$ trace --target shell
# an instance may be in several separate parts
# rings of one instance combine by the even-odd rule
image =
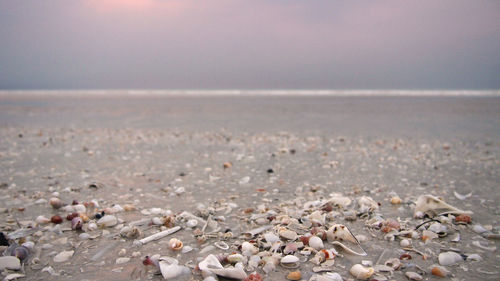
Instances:
[[[442,200],[434,196],[428,194],[426,195],[421,195],[417,200],[414,212],[414,217],[418,217],[423,214],[427,214],[431,216],[434,216],[443,212],[454,214],[472,214],[472,211],[464,211],[457,208],[448,204]]]
[[[286,278],[289,280],[301,280],[301,272],[299,271],[293,271],[295,272],[290,272],[287,276]]]
[[[216,275],[228,278],[239,279],[243,279],[247,278],[247,275],[242,268],[236,267],[228,267],[224,268],[219,261],[216,256],[210,254],[202,261],[198,265],[198,267],[202,273],[204,277]]]
[[[351,200],[351,199],[340,194],[331,194],[333,195],[328,201],[328,203],[341,208],[344,208],[350,205],[352,201]]]
[[[197,226],[198,224],[198,220],[194,219],[189,219],[186,223],[187,227],[188,227],[192,228]]]
[[[16,257],[21,261],[25,260],[29,255],[29,250],[27,247],[23,246],[19,246],[14,249],[11,255]]]
[[[227,256],[227,261],[232,264],[237,264],[235,263],[241,262],[245,260],[245,257],[243,255],[239,254],[232,254]]]
[[[319,250],[324,248],[324,246],[323,242],[320,238],[316,236],[312,236],[311,238],[310,236],[308,243],[309,241],[309,246],[313,248],[314,249]]]
[[[289,244],[288,242],[283,250],[283,253],[286,255],[295,253],[298,249],[297,243],[294,242],[290,242]]]
[[[375,201],[370,197],[366,196],[363,196],[358,199],[358,204],[360,208],[361,209],[359,209],[361,213],[369,212],[373,212],[373,211],[378,209],[379,207],[377,202]]]
[[[424,279],[423,278],[420,274],[419,274],[415,272],[406,272],[405,275],[408,279],[413,280],[419,281]]]
[[[39,224],[46,224],[52,221],[44,216],[41,215],[37,217],[35,221],[36,222]]]
[[[157,263],[160,268],[161,273],[164,279],[168,280],[177,278],[178,277],[184,275],[189,275],[191,271],[188,267],[178,265],[178,261],[172,258],[171,258],[167,260],[161,260]]]
[[[279,236],[285,239],[290,240],[296,240],[298,236],[296,232],[285,228],[281,228],[278,232]]]
[[[355,237],[351,232],[345,225],[339,224],[334,224],[328,229],[327,234],[327,238],[329,242],[336,241],[334,240],[344,241],[348,241],[356,244],[360,244],[359,243]]]
[[[442,277],[446,277],[450,273],[447,269],[443,267],[438,265],[433,265],[435,266],[431,266],[431,274],[437,276]]]
[[[391,268],[393,270],[397,270],[401,267],[401,263],[399,259],[397,258],[391,258],[385,262],[385,266],[387,266]]]
[[[83,220],[79,217],[74,217],[71,221],[71,226],[72,230],[81,230],[83,225]]]
[[[280,240],[280,238],[276,235],[273,233],[265,233],[263,236],[266,241],[270,243],[274,243]]]
[[[61,218],[59,215],[55,215],[51,217],[51,222],[55,224],[59,224],[63,222],[62,216]]]
[[[97,225],[106,227],[110,227],[116,225],[118,222],[117,218],[115,216],[111,215],[105,215],[97,221]]]
[[[49,199],[49,204],[53,207],[51,208],[57,209],[61,208],[64,204],[63,203],[59,198],[55,197]]]
[[[73,250],[69,251],[63,251],[58,254],[53,258],[54,262],[58,263],[67,261],[68,260],[73,256],[74,252]]]
[[[439,254],[438,259],[440,265],[446,266],[455,264],[464,260],[462,256],[456,252],[448,251],[449,252],[444,252]]]
[[[394,196],[390,199],[390,203],[394,205],[397,205],[402,203],[402,199],[398,196]]]
[[[287,255],[282,258],[281,258],[280,262],[283,267],[290,268],[295,268],[299,266],[298,261],[299,263],[299,258],[295,256],[291,255]]]
[[[241,246],[241,251],[244,256],[250,256],[258,253],[259,249],[256,247],[251,243],[247,242],[243,242]]]
[[[363,265],[359,264],[354,264],[349,271],[351,275],[358,279],[367,279],[371,277],[374,273],[374,268],[370,267],[364,267]]]
[[[229,245],[223,241],[218,241],[214,243],[214,247],[215,246],[220,249],[223,250],[227,250],[229,249]]]
[[[183,242],[180,240],[176,238],[171,238],[169,241],[169,245],[170,249],[174,250],[175,251],[181,250],[183,246]]]

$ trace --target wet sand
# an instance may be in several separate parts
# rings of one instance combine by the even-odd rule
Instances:
[[[347,210],[334,209],[339,214],[327,222],[346,224],[354,234],[367,236],[362,245],[368,255],[364,257],[348,255],[336,258],[334,269],[347,280],[353,277],[347,272],[353,264],[368,260],[375,264],[383,252],[382,262],[405,254],[397,241],[388,241],[380,230],[367,227],[366,218],[360,217],[354,221],[346,220],[345,211],[357,209],[355,200],[364,195],[372,197],[380,206],[376,212],[386,219],[401,220],[401,224],[413,228],[424,220],[413,219],[413,204],[419,195],[432,194],[461,209],[473,211],[472,220],[495,233],[499,233],[499,203],[500,98],[494,97],[247,97],[135,97],[124,100],[112,97],[72,98],[3,95],[0,100],[0,177],[2,184],[1,216],[0,226],[5,234],[27,225],[40,214],[50,218],[54,214],[67,215],[39,199],[49,200],[55,191],[64,202],[97,200],[102,208],[128,204],[134,205],[138,210],[116,213],[125,223],[155,216],[146,212],[152,208],[162,208],[176,214],[186,211],[198,213],[209,208],[223,229],[235,235],[225,242],[231,245],[241,243],[240,234],[256,225],[249,219],[251,215],[271,209],[280,212],[287,206],[300,206],[308,201],[327,199],[336,191],[354,200]],[[76,231],[52,232],[44,225],[39,236],[29,237],[40,251],[39,264],[28,262],[25,267],[26,280],[150,280],[163,280],[142,264],[144,256],[157,254],[176,257],[181,264],[195,265],[209,253],[200,254],[199,250],[221,239],[211,238],[200,244],[183,222],[178,222],[184,229],[173,235],[195,249],[185,255],[168,249],[169,237],[134,248],[132,240],[120,239],[117,228],[94,231],[99,236],[91,240],[80,240]],[[449,224],[450,235],[425,244],[419,239],[412,239],[413,247],[428,255],[424,261],[419,254],[411,253],[413,258],[404,269],[395,271],[388,279],[403,280],[405,271],[415,271],[423,274],[425,280],[435,280],[427,268],[436,262],[440,250],[457,249],[465,254],[479,253],[483,261],[467,261],[447,267],[453,274],[452,280],[496,280],[500,271],[498,252],[484,250],[472,245],[473,240],[489,246],[500,246],[497,240],[486,239],[473,231],[471,226]],[[61,250],[76,250],[70,262],[54,263],[52,257]],[[289,270],[278,266],[276,271],[266,274],[257,269],[268,280],[284,280]],[[299,268],[306,281],[312,274],[312,264],[304,261]],[[124,256],[132,259],[127,263],[115,265],[120,249],[126,249]],[[394,192],[404,200],[402,205],[392,205],[389,201]],[[113,245],[102,257],[92,260],[96,253],[105,245]],[[145,226],[142,230],[146,236],[160,230],[157,226]],[[88,184],[95,181],[103,184],[104,188],[88,189]],[[451,242],[452,236],[458,232],[461,236],[460,243]],[[50,265],[58,275],[40,271]],[[216,249],[210,253],[239,252],[236,248],[226,251]],[[463,201],[453,193],[472,194]],[[193,270],[192,280],[203,279]],[[233,164],[229,169],[222,166],[227,162]],[[228,202],[233,208],[226,213]],[[69,228],[68,221],[61,228]]]

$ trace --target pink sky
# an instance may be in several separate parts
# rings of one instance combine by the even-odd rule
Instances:
[[[500,2],[451,0],[445,1],[313,1],[283,0],[279,1],[109,0],[68,1],[60,0],[38,1],[33,0],[19,1],[0,0],[0,37],[4,43],[0,46],[0,64],[4,66],[0,70],[0,88],[160,88],[211,89],[255,88],[260,89],[318,89],[353,88],[357,89],[418,88],[500,88],[500,53]]]

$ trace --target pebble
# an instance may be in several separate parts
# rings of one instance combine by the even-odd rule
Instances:
[[[97,225],[106,227],[110,227],[115,225],[118,223],[118,219],[113,215],[106,215],[97,221]]]
[[[17,257],[11,256],[1,256],[0,259],[0,271],[5,270],[3,269],[20,270],[21,268],[20,260]]]

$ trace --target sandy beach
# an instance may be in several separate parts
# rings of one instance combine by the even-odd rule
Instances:
[[[301,280],[310,280],[319,266],[310,261],[317,254],[304,249],[300,237],[308,237],[313,227],[326,233],[333,224],[346,225],[361,243],[352,247],[366,251],[366,256],[354,255],[324,239],[324,248],[337,250],[333,265],[324,265],[325,272],[336,272],[345,280],[357,279],[348,271],[358,262],[375,269],[372,280],[406,280],[410,271],[427,280],[497,280],[500,273],[499,243],[500,217],[498,185],[500,181],[500,98],[496,96],[455,97],[377,96],[369,97],[305,96],[138,96],[125,99],[113,96],[72,97],[5,93],[0,98],[0,212],[0,229],[6,236],[24,228],[25,234],[11,240],[15,243],[33,241],[21,272],[27,280],[164,280],[153,265],[144,265],[145,256],[173,256],[188,272],[176,280],[203,280],[198,264],[210,254],[224,256],[242,253],[241,263],[247,275],[255,271],[266,280],[285,280],[290,272],[301,271]],[[251,256],[242,252],[242,242],[250,242],[261,253],[271,251],[262,235],[267,232],[279,235],[283,228],[297,233],[296,239],[280,238],[282,245],[274,252],[284,257],[285,245],[295,242],[299,248],[290,253],[301,260],[294,270],[277,264],[275,269],[265,273],[264,253],[254,268],[249,268]],[[415,206],[420,195],[432,195],[461,210],[472,211],[470,223],[458,223],[457,213],[429,218],[415,218]],[[440,254],[449,251],[461,254],[464,259],[443,267],[450,272],[444,279],[431,274]],[[86,207],[82,230],[73,230],[67,218],[73,202]],[[179,225],[181,230],[164,238],[141,245],[134,241]],[[89,227],[103,210],[118,221],[110,226]],[[140,235],[127,237],[122,228],[136,221]],[[186,252],[170,249],[169,240],[174,237],[180,239]],[[269,229],[250,238],[244,235],[248,230],[270,225]],[[63,224],[45,223],[39,216],[50,219],[54,214],[63,217]],[[74,251],[66,261],[55,262],[53,258],[63,251]],[[400,260],[401,266],[384,272],[387,260]],[[66,207],[55,209],[48,203],[51,198],[59,198]],[[186,211],[200,219],[197,226],[190,226]],[[351,202],[341,206],[331,203],[338,197],[348,198]],[[376,204],[366,209],[360,198],[371,198]],[[435,228],[439,228],[434,239],[422,236]],[[229,248],[213,246],[223,240]],[[320,222],[313,221],[312,214],[320,216]],[[387,229],[389,222],[397,222],[397,226]],[[204,221],[209,225],[200,235]],[[390,202],[398,196],[402,202]]]

